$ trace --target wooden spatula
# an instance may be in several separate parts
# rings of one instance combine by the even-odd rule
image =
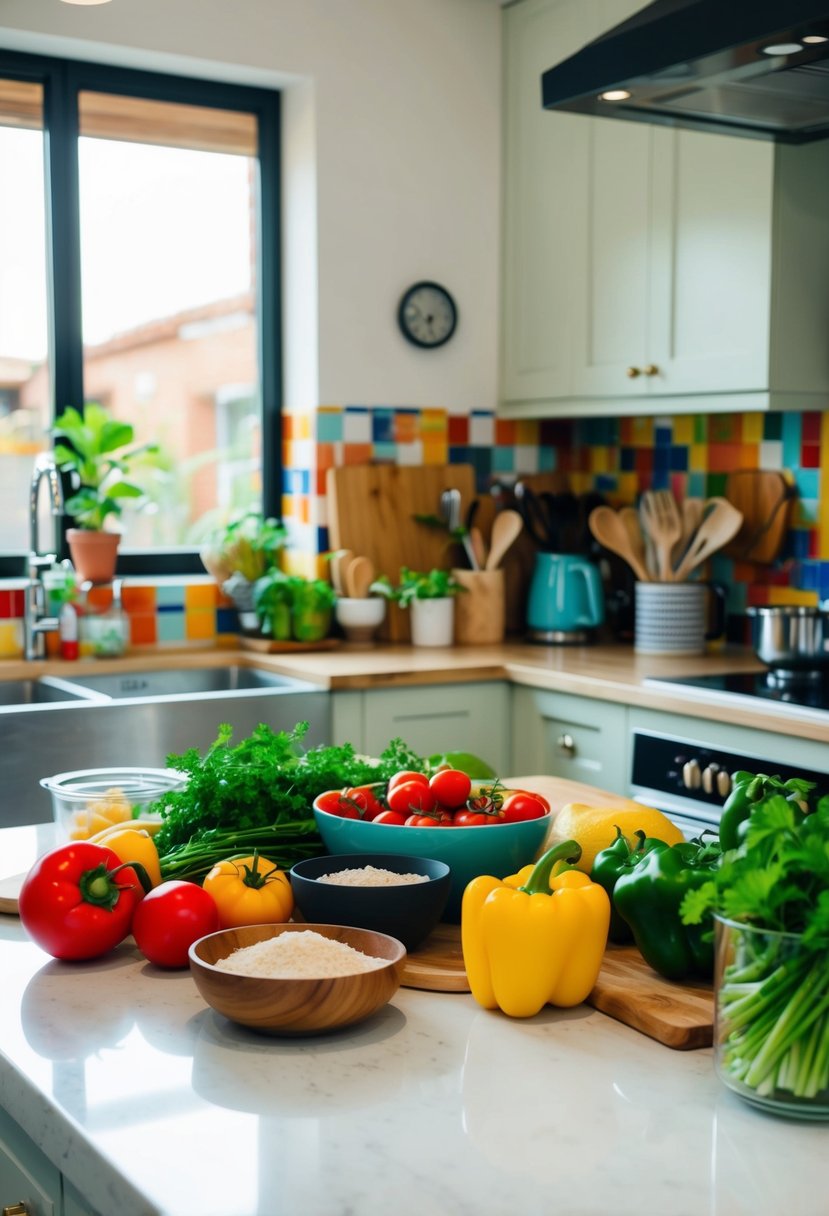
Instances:
[[[737,533],[743,522],[743,514],[725,499],[720,499],[705,516],[673,576],[677,582],[685,579],[712,554],[726,545]]]
[[[355,556],[344,569],[344,579],[347,592],[350,598],[367,598],[370,587],[375,577],[374,565],[369,558],[362,556]]]

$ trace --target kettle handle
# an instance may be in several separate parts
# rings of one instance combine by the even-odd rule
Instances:
[[[575,567],[576,572],[584,578],[589,608],[589,618],[582,618],[577,624],[584,626],[601,626],[604,620],[604,598],[599,569],[592,563],[585,560]]]

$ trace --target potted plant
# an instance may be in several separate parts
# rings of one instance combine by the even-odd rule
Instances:
[[[75,484],[64,506],[76,525],[67,531],[67,540],[75,569],[81,579],[96,582],[112,581],[121,532],[108,529],[106,525],[121,516],[124,502],[128,500],[139,510],[149,504],[146,492],[140,485],[126,479],[136,464],[143,462],[155,464],[159,449],[155,443],[134,444],[134,429],[131,424],[114,419],[104,407],[97,403],[88,403],[82,413],[68,406],[57,419],[52,429],[53,436],[69,442],[56,442],[54,451],[55,461],[60,471],[71,475]]]
[[[454,597],[464,589],[449,571],[436,569],[420,573],[403,566],[400,571],[399,585],[394,588],[386,576],[381,576],[371,585],[370,590],[395,601],[402,607],[411,609],[411,632],[412,644],[420,646],[450,646],[453,640],[454,626]]]
[[[254,591],[256,582],[270,572],[280,570],[287,531],[282,523],[271,517],[265,517],[262,512],[248,508],[234,513],[227,523],[213,532],[201,547],[200,556],[204,566],[235,605],[240,615],[240,621],[244,629],[254,630],[258,628]]]
[[[254,608],[263,634],[279,641],[317,642],[326,637],[330,629],[336,595],[331,585],[325,580],[288,575],[273,567],[255,582],[253,590]]]

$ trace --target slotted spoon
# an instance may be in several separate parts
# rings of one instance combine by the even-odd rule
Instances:
[[[683,580],[712,554],[727,544],[738,533],[743,521],[743,514],[726,499],[718,499],[703,519],[673,577],[678,581]]]
[[[652,540],[657,554],[658,574],[661,581],[674,581],[674,574],[671,559],[671,554],[674,546],[682,537],[682,522],[676,501],[670,491],[648,491],[643,495],[640,507],[642,526]]]

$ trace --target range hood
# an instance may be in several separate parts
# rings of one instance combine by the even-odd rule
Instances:
[[[829,137],[829,0],[657,0],[542,75],[542,97],[544,108],[677,126],[797,144]]]

